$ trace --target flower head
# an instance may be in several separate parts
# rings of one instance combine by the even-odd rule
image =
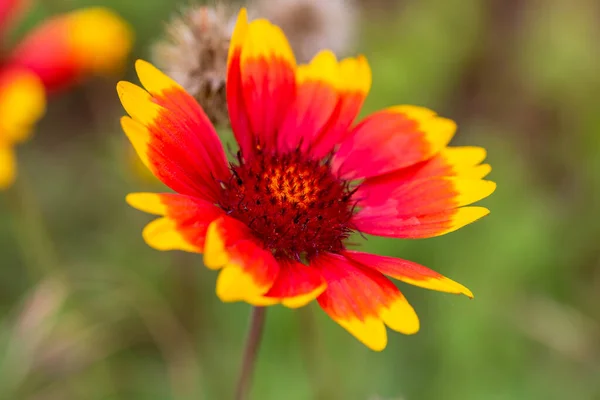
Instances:
[[[427,238],[451,232],[488,214],[484,207],[464,207],[493,193],[496,184],[482,179],[491,169],[488,165],[479,165],[485,157],[485,149],[474,147],[447,147],[456,129],[455,123],[422,107],[397,106],[372,114],[355,125],[354,121],[371,86],[371,72],[364,57],[337,60],[331,51],[322,51],[307,65],[298,66],[283,31],[262,18],[248,23],[245,11],[241,11],[230,42],[227,75],[227,99],[232,128],[240,147],[236,160],[229,164],[214,128],[201,108],[183,88],[148,63],[139,60],[135,66],[144,89],[127,82],[119,82],[117,89],[128,116],[122,119],[122,127],[148,169],[177,193],[135,193],[126,197],[131,206],[159,216],[142,231],[147,244],[159,250],[182,250],[204,254],[205,266],[220,271],[216,285],[217,296],[224,301],[242,301],[261,306],[280,304],[294,309],[316,299],[325,312],[371,349],[382,350],[387,344],[386,327],[409,335],[419,330],[419,317],[388,276],[416,286],[473,297],[468,288],[414,262],[349,250],[347,240],[353,232],[400,238]]]
[[[204,6],[191,6],[184,10],[181,16],[174,17],[168,24],[166,30],[167,37],[154,46],[154,58],[157,64],[161,68],[199,102],[212,123],[219,125],[228,125],[229,121],[227,110],[225,91],[227,68],[227,55],[231,36],[235,22],[235,15],[232,9],[221,3],[217,3],[214,7]]]
[[[115,14],[103,8],[88,8],[60,15],[50,18],[31,31],[15,48],[8,51],[0,48],[0,189],[8,187],[14,180],[16,172],[14,150],[14,145],[26,139],[32,127],[43,114],[45,109],[46,94],[65,88],[87,74],[108,72],[119,68],[131,47],[131,32],[128,26]],[[0,45],[4,44],[2,37],[15,20],[25,9],[29,2],[25,0],[3,0],[0,4]]]

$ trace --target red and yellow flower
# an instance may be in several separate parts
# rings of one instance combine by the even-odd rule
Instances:
[[[347,240],[353,232],[399,238],[427,238],[451,232],[488,214],[486,208],[467,206],[493,193],[496,184],[482,179],[491,169],[484,161],[486,150],[476,147],[447,147],[456,129],[455,123],[423,107],[397,106],[372,114],[355,125],[354,121],[371,86],[371,73],[365,57],[349,58],[338,61],[330,51],[322,51],[307,65],[298,66],[282,30],[263,19],[248,23],[246,13],[242,9],[232,37],[228,60],[227,99],[232,128],[240,147],[236,160],[229,165],[219,138],[200,106],[176,83],[148,63],[140,60],[135,65],[143,88],[121,81],[116,89],[129,116],[123,117],[122,126],[144,164],[175,193],[135,193],[127,196],[128,203],[137,209],[160,216],[143,229],[144,240],[157,250],[181,250],[203,254],[206,267],[219,271],[215,291],[222,301],[242,301],[259,306],[280,304],[295,309],[315,299],[327,314],[372,350],[382,350],[387,344],[386,327],[410,335],[420,329],[417,314],[389,277],[420,287],[473,297],[468,288],[417,263],[347,249]]]
[[[15,166],[14,145],[26,139],[35,123],[44,113],[46,95],[67,87],[86,75],[94,73],[103,73],[120,69],[126,56],[131,48],[132,36],[130,29],[122,19],[113,13],[103,8],[88,8],[56,16],[48,19],[35,28],[10,51],[0,50],[0,189],[7,187],[12,183],[15,177]],[[6,31],[24,10],[29,2],[25,0],[3,0],[0,4],[0,39],[5,35]]]

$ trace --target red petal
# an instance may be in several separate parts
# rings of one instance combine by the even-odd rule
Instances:
[[[401,183],[392,181],[381,183],[365,182],[360,186],[355,195],[362,209],[353,217],[353,222],[358,230],[369,234],[402,238],[420,238],[436,236],[451,232],[488,214],[487,209],[476,207],[458,208],[486,197],[494,191],[496,186],[494,182],[474,179],[446,178],[430,178]]]
[[[339,68],[335,55],[329,51],[322,51],[314,57],[310,64],[299,66],[296,72],[297,88],[296,98],[290,107],[282,124],[278,139],[278,147],[282,153],[295,150],[301,145],[310,145],[316,138],[329,121],[336,108],[339,99],[338,92]]]
[[[483,207],[463,207],[443,211],[432,214],[411,216],[402,218],[398,217],[394,207],[384,209],[379,207],[379,211],[359,213],[354,217],[353,222],[357,230],[364,233],[380,236],[411,239],[424,238],[428,238],[443,235],[454,231],[479,219],[489,214],[489,210]]]
[[[347,258],[365,266],[376,270],[383,274],[407,283],[424,288],[450,293],[463,294],[471,298],[473,297],[472,292],[462,285],[428,268],[413,262],[401,259],[376,255],[355,251],[347,251],[342,254]]]
[[[296,86],[295,77],[295,60],[288,42],[281,29],[262,19],[253,21],[248,25],[246,21],[245,11],[241,11],[235,30],[229,55],[228,90],[228,100],[232,121],[236,120],[233,127],[245,157],[251,157],[252,145],[274,151],[277,143],[277,135],[286,112],[295,97]]]
[[[6,34],[6,30],[11,27],[15,23],[17,19],[25,10],[29,4],[29,0],[2,0],[0,3],[0,37],[2,37]]]
[[[252,153],[255,140],[251,129],[250,122],[245,103],[242,89],[241,78],[240,59],[242,48],[246,39],[248,28],[247,12],[243,8],[239,14],[232,36],[229,49],[226,91],[229,116],[233,132],[243,154],[248,158]]]
[[[358,114],[371,87],[371,71],[366,59],[362,55],[355,58],[347,58],[341,61],[339,65],[338,98],[338,102],[334,111],[326,126],[320,131],[318,137],[311,141],[305,141],[303,148],[307,150],[315,158],[321,158],[332,152],[348,134],[349,129]]]
[[[294,99],[296,90],[295,73],[295,60],[290,47],[281,29],[264,20],[257,20],[250,23],[246,40],[242,48],[240,58],[241,82],[243,94],[253,133],[261,146],[267,149],[274,149],[277,142],[277,135],[283,119],[290,105]]]
[[[148,245],[159,250],[181,250],[202,253],[208,227],[212,221],[224,214],[221,209],[205,201],[193,197],[167,193],[160,194],[152,193],[132,193],[127,196],[127,202],[133,207],[145,212],[164,216],[152,222],[144,229],[143,236]]]
[[[61,89],[73,83],[85,73],[102,73],[117,70],[122,66],[123,61],[131,48],[132,36],[130,29],[122,19],[108,9],[100,8],[89,8],[75,11],[48,19],[31,31],[9,57],[9,63],[29,69],[38,75],[48,90],[52,91]]]
[[[365,178],[379,175],[412,165],[430,158],[446,146],[454,134],[456,126],[453,121],[438,117],[431,111],[425,108],[410,106],[398,106],[372,114],[358,124],[344,141],[335,156],[333,166],[339,174],[347,179]]]
[[[270,304],[281,303],[285,306],[292,308],[302,307],[319,296],[326,289],[326,283],[320,271],[313,267],[291,260],[279,260],[280,270],[278,276],[270,290],[264,295],[266,304]]]
[[[245,301],[251,304],[261,304],[261,298],[273,285],[280,269],[278,264],[271,252],[265,249],[252,234],[247,226],[239,221],[229,217],[223,216],[213,222],[208,229],[205,247],[205,256],[204,260],[207,267],[214,269],[222,269],[217,282],[217,294],[222,301]]]
[[[464,179],[452,177],[437,177],[426,179],[419,179],[412,181],[388,181],[384,183],[376,183],[372,181],[367,181],[360,185],[354,197],[359,200],[359,205],[365,207],[358,213],[365,215],[375,215],[380,212],[391,212],[397,217],[403,217],[433,213],[470,204],[489,196],[496,189],[496,184],[490,181],[475,179]]]
[[[454,176],[463,178],[476,179],[480,179],[486,176],[491,170],[490,164],[479,164],[485,159],[486,153],[485,149],[478,147],[473,147],[466,146],[462,147],[447,147],[430,159],[396,171],[366,179],[364,182],[367,186],[375,184],[380,185],[389,184],[398,185],[421,179],[439,177],[450,177]]]
[[[317,299],[320,305],[328,315],[371,349],[379,351],[386,347],[387,341],[387,336],[384,324],[397,331],[408,334],[417,332],[419,328],[419,323],[417,315],[397,288],[386,278],[382,274],[354,263],[342,256],[331,254],[324,254],[315,259],[312,264],[321,270],[328,286],[325,292]]]
[[[132,118],[125,117],[121,120],[123,128],[142,160],[158,178],[174,190],[183,194],[199,197],[213,202],[218,199],[221,191],[220,182],[228,179],[229,173],[224,152],[216,132],[198,103],[177,84],[148,63],[137,61],[136,66],[140,79],[150,93],[128,82],[120,82],[117,87],[123,106]]]
[[[69,42],[70,30],[67,19],[62,16],[48,19],[29,33],[10,56],[10,63],[29,69],[38,75],[48,90],[54,90],[62,88],[74,82],[81,74]]]

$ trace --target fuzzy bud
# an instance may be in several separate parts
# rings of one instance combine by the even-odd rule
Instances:
[[[198,101],[211,121],[218,126],[224,126],[229,124],[226,100],[226,79],[228,48],[236,17],[236,9],[227,7],[222,4],[218,4],[213,7],[205,6],[191,6],[175,17],[167,25],[165,38],[154,46],[153,53],[155,63],[169,76],[177,82]]]

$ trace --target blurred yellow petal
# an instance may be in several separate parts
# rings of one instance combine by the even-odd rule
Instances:
[[[103,74],[121,72],[124,68],[124,62],[132,46],[133,35],[131,29],[125,21],[113,12],[105,8],[96,7],[82,9],[48,18],[28,33],[9,56],[9,64],[33,71],[41,80],[46,88],[51,91],[62,89],[74,83],[86,74]]]
[[[0,189],[4,189],[10,186],[14,181],[16,173],[16,165],[14,151],[10,146],[0,145]]]
[[[41,118],[45,111],[45,95],[43,86],[36,76],[24,70],[10,69],[0,73],[0,142],[11,144],[23,141],[27,138],[35,123]]]
[[[101,73],[109,73],[122,70],[124,62],[131,49],[133,41],[133,33],[131,27],[119,16],[108,9],[100,7],[93,7],[74,11],[67,15],[70,25],[70,38],[72,47],[81,66],[90,71]]]

